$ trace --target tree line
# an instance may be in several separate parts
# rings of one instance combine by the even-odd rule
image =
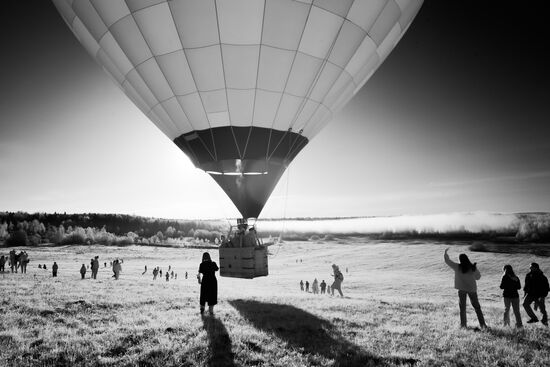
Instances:
[[[0,242],[7,246],[23,246],[27,245],[36,246],[47,243],[59,245],[84,244],[123,245],[138,244],[160,244],[185,238],[196,238],[202,240],[214,242],[229,229],[228,224],[221,220],[180,220],[143,217],[131,215],[90,213],[80,214],[52,213],[0,212]]]

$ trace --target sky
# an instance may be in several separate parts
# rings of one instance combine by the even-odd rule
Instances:
[[[402,40],[366,85],[298,155],[278,184],[262,213],[261,218],[419,215],[462,212],[517,212],[550,211],[549,70],[550,54],[543,0],[523,4],[493,0],[469,0],[453,1],[427,0]],[[132,214],[157,217],[197,219],[239,217],[238,211],[207,173],[195,168],[187,157],[145,117],[103,73],[70,32],[49,0],[4,0],[0,26],[0,211],[84,213],[89,212]]]

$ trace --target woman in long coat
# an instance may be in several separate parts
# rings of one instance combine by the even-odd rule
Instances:
[[[213,315],[213,308],[217,303],[217,280],[215,274],[219,269],[217,264],[211,260],[209,253],[205,252],[202,257],[202,261],[199,268],[197,276],[198,280],[201,285],[200,296],[200,311],[203,315],[205,306],[207,302],[209,306],[209,313]]]

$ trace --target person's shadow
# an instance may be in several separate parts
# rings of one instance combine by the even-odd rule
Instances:
[[[273,333],[297,350],[302,350],[308,354],[318,354],[335,361],[335,366],[355,366],[359,367],[392,365],[413,366],[419,361],[411,358],[389,357],[383,357],[375,355],[346,340],[329,321],[325,320],[293,306],[238,299],[229,301],[231,305],[237,309],[240,314],[258,329]]]
[[[209,341],[209,346],[211,353],[211,357],[208,362],[208,366],[213,367],[224,366],[231,367],[235,367],[231,340],[227,331],[223,323],[218,319],[213,316],[202,316],[203,326],[207,333]]]

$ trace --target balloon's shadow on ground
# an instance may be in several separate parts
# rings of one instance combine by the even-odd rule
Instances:
[[[381,357],[369,352],[346,340],[329,321],[325,320],[293,306],[280,304],[266,303],[250,300],[243,300],[237,299],[228,302],[247,320],[256,328],[274,334],[279,338],[288,343],[289,347],[311,355],[319,355],[335,361],[336,366],[374,366],[395,365],[412,366],[416,364],[417,360],[409,358],[391,357]]]

